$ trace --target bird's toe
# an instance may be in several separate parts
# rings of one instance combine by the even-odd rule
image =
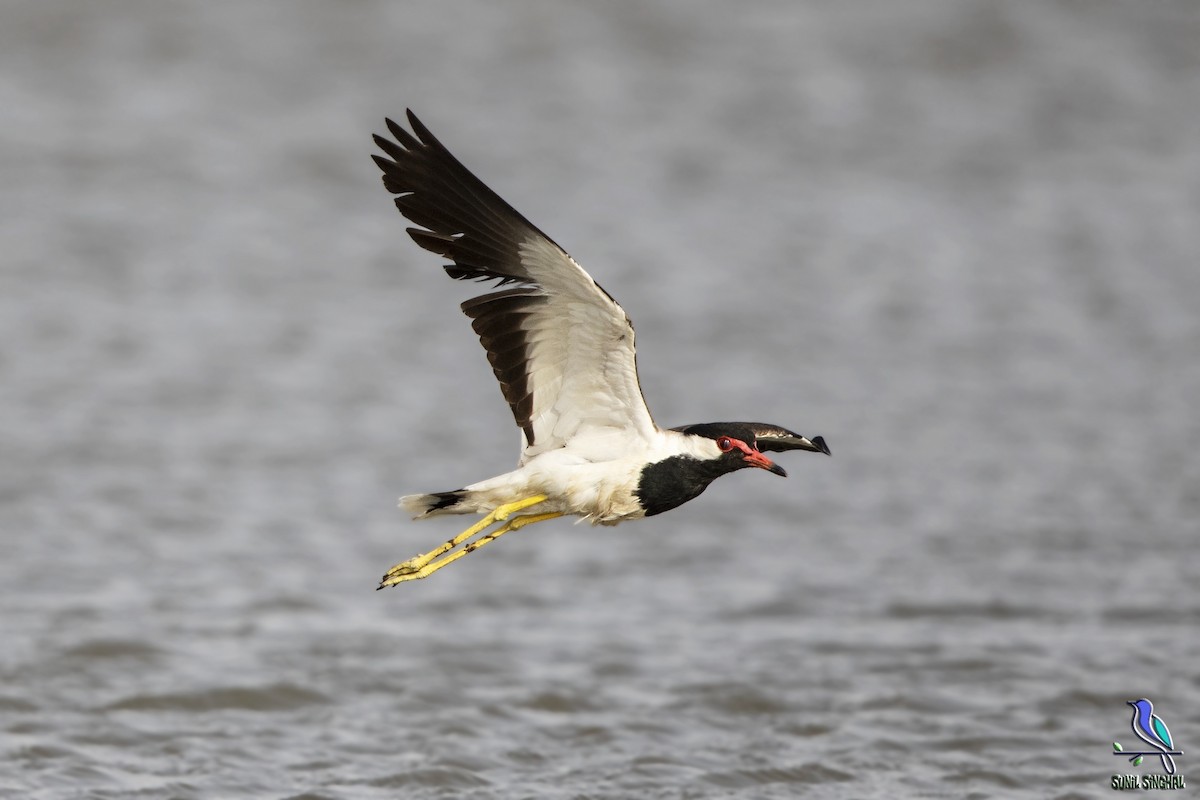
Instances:
[[[418,571],[423,565],[419,563],[419,557],[415,557],[392,566],[384,575],[382,580],[386,581],[390,579],[412,574]]]

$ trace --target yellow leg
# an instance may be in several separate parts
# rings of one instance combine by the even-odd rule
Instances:
[[[434,550],[416,556],[391,568],[384,576],[378,589],[406,580],[411,580],[425,577],[478,546],[479,542],[469,546],[452,557],[439,561],[430,569],[436,559],[479,533],[495,522],[506,520],[511,514],[547,500],[546,495],[536,495],[521,500],[499,506],[465,531],[448,540]],[[501,534],[491,534],[491,539]]]
[[[505,534],[531,524],[563,516],[563,512],[548,512],[541,514],[526,515],[514,517],[495,531],[485,536],[442,558],[428,563],[412,572],[386,576],[378,588],[382,588],[406,581],[424,578]]]

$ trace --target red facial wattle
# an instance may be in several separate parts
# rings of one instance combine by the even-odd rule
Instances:
[[[743,460],[746,465],[763,469],[786,478],[786,471],[781,467],[761,453],[757,448],[752,447],[742,440],[727,436],[723,436],[716,440],[719,449],[723,452],[729,452],[736,449],[743,453]]]

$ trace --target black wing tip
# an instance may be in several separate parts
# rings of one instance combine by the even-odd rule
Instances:
[[[411,137],[411,134],[401,125],[389,117],[386,117],[385,122],[386,126],[391,134],[398,139],[405,137]]]
[[[412,130],[421,141],[427,144],[436,144],[437,140],[433,136],[429,130],[420,120],[410,108],[406,108],[406,117]]]
[[[410,108],[406,108],[404,113],[412,132],[393,119],[385,116],[384,120],[386,128],[395,140],[406,150],[417,150],[423,148],[430,148],[445,151],[444,147],[421,121]],[[373,134],[373,138],[376,144],[390,154],[396,147],[395,143],[377,134]]]
[[[407,118],[416,136],[390,117],[384,117],[385,126],[391,135],[391,139],[379,134],[372,134],[373,142],[390,157],[390,164],[399,163],[409,152],[432,146],[441,147],[410,109],[406,109]],[[377,155],[373,155],[376,164],[386,172],[388,161]]]
[[[382,152],[373,154],[373,161],[381,171],[384,188],[396,197],[395,204],[400,214],[418,227],[408,229],[409,236],[422,248],[456,262],[446,268],[447,275],[456,280],[496,280],[498,286],[514,283],[534,285],[520,254],[520,245],[536,235],[553,244],[551,240],[465,167],[429,130],[410,108],[405,111],[412,133],[390,117],[385,117],[385,123],[393,139],[375,133],[373,140]]]

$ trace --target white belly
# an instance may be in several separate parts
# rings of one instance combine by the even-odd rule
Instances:
[[[710,440],[684,436],[673,431],[658,431],[659,439],[653,442],[631,441],[626,433],[615,432],[575,438],[565,447],[535,455],[514,471],[465,487],[471,494],[468,502],[461,503],[459,507],[463,512],[469,508],[485,513],[505,503],[540,494],[548,498],[546,502],[530,508],[529,513],[556,511],[584,518],[593,524],[615,525],[624,520],[642,518],[645,513],[635,494],[643,466],[680,453],[694,453],[702,457],[714,457],[720,453]]]

